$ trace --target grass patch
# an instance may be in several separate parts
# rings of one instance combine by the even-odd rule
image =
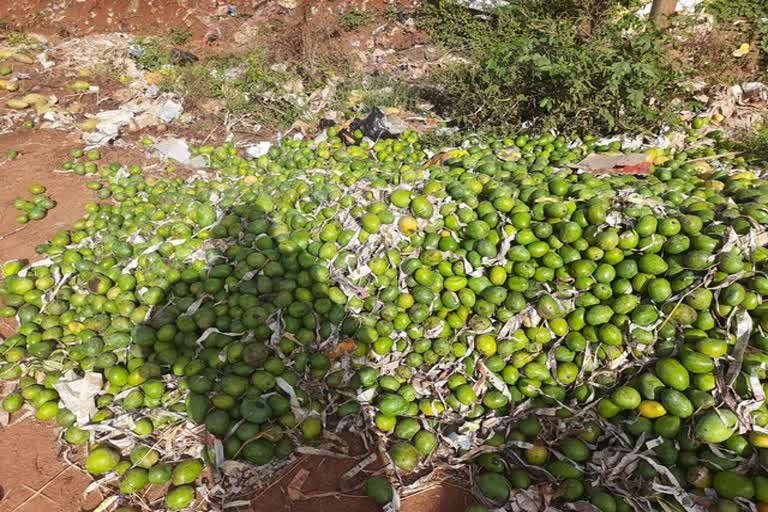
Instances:
[[[402,80],[383,75],[375,76],[358,75],[344,80],[342,84],[337,90],[331,109],[342,110],[355,109],[366,113],[375,107],[385,108],[390,107],[406,110],[415,110],[421,98],[418,91],[406,82]]]
[[[132,55],[139,67],[149,71],[154,71],[171,64],[170,53],[170,48],[162,41],[156,37],[137,37],[132,42],[132,46],[136,49],[137,53]]]
[[[171,28],[168,35],[168,39],[173,45],[180,46],[185,44],[189,41],[192,36],[192,31],[183,30],[176,28]]]
[[[37,48],[42,46],[41,41],[37,38],[23,32],[13,31],[6,31],[2,33],[2,39],[4,39],[7,44],[13,47],[24,47]]]
[[[465,124],[478,129],[491,127],[499,131],[515,130],[524,121],[533,121],[537,130],[556,128],[566,131],[611,133],[640,130],[673,120],[670,107],[682,76],[665,52],[663,35],[631,15],[619,15],[628,8],[628,2],[617,0],[511,0],[508,5],[487,16],[478,17],[451,1],[435,0],[424,4],[420,13],[420,23],[437,41],[467,57],[471,63],[453,65],[436,71],[432,77],[441,94],[433,99],[444,113]]]
[[[743,32],[746,41],[756,45],[761,54],[762,62],[768,62],[768,2],[757,0],[710,0],[706,5],[706,9],[722,24],[728,24],[732,30]]]
[[[340,24],[343,30],[348,32],[357,30],[365,26],[371,22],[374,16],[369,12],[360,10],[354,7],[346,10],[339,17]]]
[[[175,91],[194,103],[207,99],[213,98],[221,100],[226,111],[234,115],[247,117],[254,122],[278,128],[284,128],[290,125],[304,112],[296,98],[291,96],[287,84],[303,84],[300,77],[292,71],[275,65],[271,65],[263,53],[257,52],[244,57],[240,56],[218,57],[202,61],[193,65],[178,68],[162,84],[163,89]]]
[[[734,149],[738,151],[742,151],[745,159],[751,163],[757,165],[768,165],[768,126],[764,125],[753,131],[746,133],[739,143],[735,145]]]

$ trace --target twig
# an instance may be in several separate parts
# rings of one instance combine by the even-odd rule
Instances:
[[[26,228],[28,226],[24,225],[23,225],[5,234],[1,235],[0,236],[0,240],[1,240],[10,236]]]
[[[43,491],[63,474],[70,469],[71,466],[67,466],[50,480],[42,487],[24,501],[15,507],[11,512],[15,512],[24,506],[37,496],[42,494],[42,490]]]
[[[722,158],[729,158],[737,156],[743,152],[728,152],[730,153],[725,153],[714,155],[707,156],[689,160],[686,161],[686,163],[690,163],[704,161],[714,160]]]
[[[205,144],[214,133],[220,128],[219,126],[215,126],[208,134],[203,140],[200,145],[205,145]]]
[[[39,495],[42,497],[55,504],[59,503],[49,497],[44,493],[41,492]],[[35,492],[35,489],[25,484],[22,484],[22,488],[23,487],[30,491]]]

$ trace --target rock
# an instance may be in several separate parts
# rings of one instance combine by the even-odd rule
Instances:
[[[173,48],[170,54],[171,62],[175,65],[181,66],[193,64],[199,60],[197,56],[190,52],[179,48]]]

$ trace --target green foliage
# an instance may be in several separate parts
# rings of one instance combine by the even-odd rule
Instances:
[[[140,56],[134,58],[138,66],[144,69],[151,71],[157,70],[163,67],[171,64],[170,55],[170,49],[165,46],[160,39],[153,37],[139,37],[132,40],[132,46],[143,50]]]
[[[743,156],[749,161],[758,165],[768,165],[768,126],[763,126],[746,134],[738,144],[733,149],[743,152]]]
[[[288,126],[302,114],[302,108],[285,92],[284,85],[302,79],[296,73],[278,66],[271,66],[265,55],[255,51],[244,58],[231,56],[207,59],[190,66],[179,68],[163,84],[164,89],[176,91],[193,101],[209,98],[215,98],[223,101],[224,109],[231,114],[247,117],[255,122],[281,128]]]
[[[369,111],[375,107],[393,107],[410,110],[416,109],[419,98],[418,92],[405,81],[393,78],[385,75],[373,76],[350,76],[341,83],[336,92],[334,109],[345,110],[352,108],[357,108],[362,111]]]
[[[178,46],[186,44],[192,36],[192,31],[181,30],[177,28],[171,28],[168,37],[171,43]]]
[[[764,59],[768,57],[768,3],[761,0],[711,0],[705,4],[707,11],[714,15],[719,22],[726,24],[732,24],[732,29],[747,32],[750,38],[756,40]]]
[[[355,31],[365,26],[372,21],[373,15],[369,12],[360,10],[354,7],[352,7],[341,14],[340,19],[340,23],[344,31]]]
[[[34,37],[23,32],[11,31],[7,31],[2,34],[2,37],[9,46],[16,47],[24,46],[27,47],[41,47],[41,41]]]
[[[435,72],[433,77],[441,91],[437,101],[447,114],[466,124],[503,130],[517,127],[522,121],[533,120],[538,128],[607,133],[641,129],[672,120],[669,107],[681,76],[667,59],[661,34],[632,16],[614,19],[615,14],[627,6],[624,2],[609,0],[582,1],[578,0],[517,0],[487,17],[477,17],[453,2],[441,1],[430,2],[422,9],[421,24],[436,40],[463,53],[471,62],[453,65]]]
[[[768,6],[765,2],[758,0],[709,0],[706,4],[706,9],[717,17],[718,21],[727,22],[733,22],[741,19],[745,19],[754,21],[762,18],[768,16]]]
[[[409,17],[410,10],[404,6],[397,3],[392,3],[386,5],[383,11],[382,16],[387,20],[393,22],[399,21]]]

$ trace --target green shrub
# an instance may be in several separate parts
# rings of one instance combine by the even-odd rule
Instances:
[[[706,8],[719,22],[731,24],[733,29],[747,33],[747,40],[757,41],[757,45],[762,54],[763,61],[768,60],[768,3],[760,0],[711,0],[705,4]]]
[[[189,66],[176,68],[173,75],[163,82],[163,89],[176,91],[193,102],[209,98],[216,98],[222,100],[224,109],[231,114],[247,117],[257,123],[280,128],[285,128],[294,122],[303,112],[302,108],[288,97],[283,86],[289,81],[301,80],[300,76],[290,70],[272,66],[264,53],[255,52],[243,57],[230,56],[210,58]]]
[[[361,28],[370,23],[374,16],[369,12],[360,10],[354,7],[345,11],[340,17],[340,24],[345,31],[353,31]]]
[[[176,28],[171,28],[168,37],[171,43],[175,45],[184,45],[189,41],[192,36],[192,32],[187,30],[183,30]]]
[[[150,71],[154,71],[171,64],[170,52],[170,48],[162,42],[159,38],[153,37],[137,37],[132,41],[132,45],[141,51],[134,59],[139,67]]]
[[[532,120],[537,128],[609,133],[640,129],[672,121],[670,105],[680,80],[677,64],[669,61],[665,53],[661,34],[631,15],[614,18],[625,4],[619,1],[533,0],[512,0],[508,6],[480,19],[451,1],[431,1],[422,10],[421,24],[438,41],[464,54],[470,61],[441,68],[432,75],[440,93],[436,100],[445,113],[466,124],[481,128],[490,126],[502,130],[517,127],[521,122]]]
[[[755,165],[768,165],[768,126],[763,126],[744,134],[742,140],[735,144],[733,149],[742,152],[745,159]]]

